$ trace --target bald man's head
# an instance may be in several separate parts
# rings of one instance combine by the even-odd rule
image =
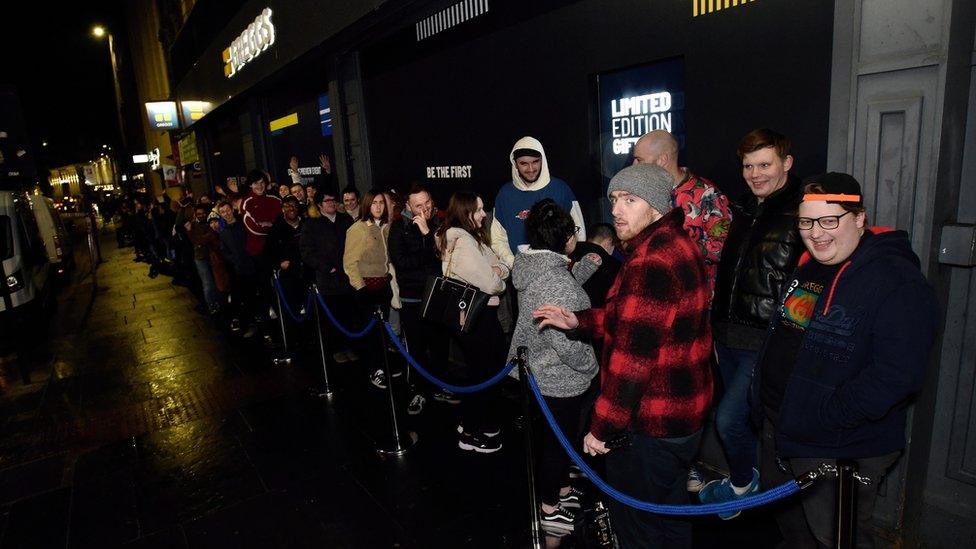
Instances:
[[[647,163],[656,164],[670,171],[676,170],[678,166],[678,143],[670,133],[664,130],[655,130],[644,135],[638,140],[633,149],[634,164]]]

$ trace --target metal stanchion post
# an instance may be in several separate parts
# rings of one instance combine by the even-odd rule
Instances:
[[[324,379],[324,391],[318,395],[321,397],[330,398],[334,395],[330,386],[325,348],[319,309],[319,305],[316,301],[318,294],[317,286],[313,284],[311,289],[313,297],[312,302],[312,306],[315,312],[316,327],[320,356]]]
[[[387,353],[387,341],[382,310],[378,305],[376,311],[377,328],[380,333],[382,343],[381,350],[383,357],[389,400],[390,412],[392,428],[392,440],[393,446],[389,448],[378,447],[377,452],[382,456],[403,456],[416,440],[413,436],[409,437],[404,441],[401,437],[399,431],[393,387],[393,377]]]
[[[273,272],[272,291],[276,297],[277,307],[277,314],[279,319],[285,356],[273,358],[274,365],[290,364],[292,360],[288,353],[289,353],[285,322],[285,312],[283,308],[281,294],[278,290],[278,284],[279,278],[277,269]]]
[[[517,348],[516,359],[518,367],[522,398],[523,430],[525,441],[525,449],[531,523],[530,534],[530,541],[534,549],[540,549],[545,546],[541,530],[541,511],[537,497],[535,485],[535,462],[533,448],[531,394],[528,382],[529,369],[526,360],[527,347],[521,346]]]
[[[837,460],[837,489],[836,493],[837,529],[836,549],[854,549],[856,541],[855,523],[856,511],[856,487],[855,482],[856,464],[851,460]]]

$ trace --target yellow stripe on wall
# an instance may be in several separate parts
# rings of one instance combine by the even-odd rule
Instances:
[[[288,127],[296,125],[300,122],[299,121],[297,113],[293,113],[284,117],[276,119],[270,122],[270,131],[272,132]]]
[[[693,17],[697,17],[703,15],[712,13],[733,7],[741,6],[756,0],[692,0],[692,12]]]

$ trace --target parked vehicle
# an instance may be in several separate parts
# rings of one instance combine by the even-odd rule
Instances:
[[[71,236],[66,229],[60,213],[55,207],[52,199],[39,195],[29,195],[37,225],[47,253],[48,260],[51,265],[51,269],[58,275],[63,275],[73,266],[73,249]]]
[[[50,281],[51,266],[34,213],[31,201],[25,193],[13,191],[0,191],[0,261],[0,272],[3,282],[0,286],[0,333],[3,339],[18,337],[45,317],[52,293]]]

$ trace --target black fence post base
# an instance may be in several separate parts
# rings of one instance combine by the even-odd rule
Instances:
[[[393,377],[387,352],[387,342],[385,323],[381,308],[377,306],[376,313],[376,320],[382,343],[381,350],[383,357],[389,401],[392,432],[392,445],[387,447],[377,447],[376,451],[382,457],[401,457],[418,441],[416,436],[413,432],[405,439],[400,436],[393,385]]]
[[[521,345],[517,350],[516,357],[519,373],[519,380],[521,388],[523,423],[522,427],[525,441],[525,449],[531,523],[530,528],[530,542],[533,549],[542,549],[545,545],[541,528],[541,510],[537,495],[535,483],[535,461],[533,447],[531,393],[528,381],[529,372],[526,360],[527,347]]]

